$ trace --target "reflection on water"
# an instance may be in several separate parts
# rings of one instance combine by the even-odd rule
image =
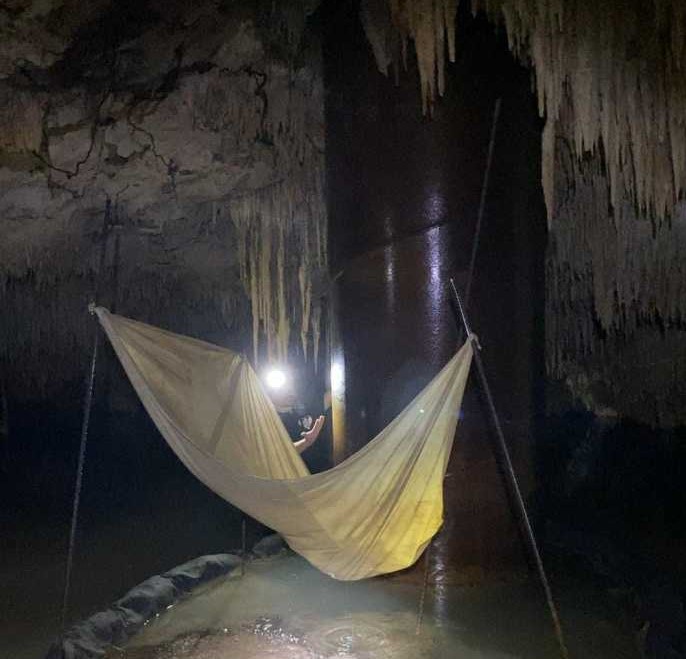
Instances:
[[[384,265],[385,299],[389,319],[393,317],[396,311],[397,293],[396,250],[394,242],[385,246],[383,251]]]
[[[435,227],[426,232],[425,237],[426,246],[425,251],[429,275],[426,300],[429,306],[429,315],[433,320],[442,311],[445,284],[441,276],[441,270],[444,266],[444,255],[442,254],[443,242],[440,233],[440,227]],[[436,322],[435,327],[442,326]]]
[[[350,583],[335,581],[313,569],[301,557],[288,557],[250,563],[244,577],[222,580],[176,605],[151,623],[124,649],[109,654],[108,659],[265,659],[275,657],[286,659],[439,659],[453,657],[464,659],[553,659],[559,657],[537,584],[524,581],[485,585],[471,588],[452,585],[441,568],[431,570],[420,625],[418,619],[424,560],[414,570],[388,577]],[[573,656],[588,659],[634,659],[638,656],[630,639],[604,615],[602,607],[588,605],[588,593],[582,593],[576,610],[572,601],[561,602]]]
[[[185,632],[170,640],[153,645],[133,646],[116,655],[128,659],[205,659],[237,657],[244,659],[259,659],[278,656],[287,659],[326,659],[345,656],[350,659],[419,659],[432,656],[426,638],[418,636],[412,631],[414,622],[410,614],[371,614],[347,616],[333,619],[311,616],[305,621],[263,617],[251,623],[244,624],[235,631],[227,628],[219,631]]]

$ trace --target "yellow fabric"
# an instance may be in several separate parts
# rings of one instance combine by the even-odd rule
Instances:
[[[470,340],[400,414],[365,447],[339,465],[323,473],[310,475],[248,361],[231,351],[112,314],[102,308],[96,308],[97,315],[137,393],[163,436],[188,469],[212,490],[259,521],[282,534],[289,546],[325,573],[342,580],[355,580],[403,569],[414,563],[441,525],[443,512],[443,481],[472,357]]]

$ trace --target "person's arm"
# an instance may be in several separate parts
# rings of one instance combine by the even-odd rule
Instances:
[[[293,443],[298,453],[301,453],[315,442],[319,435],[323,426],[325,419],[324,415],[320,415],[315,422],[310,430],[306,432],[302,432],[301,435],[302,439]]]

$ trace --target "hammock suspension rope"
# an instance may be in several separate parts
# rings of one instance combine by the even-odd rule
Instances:
[[[487,194],[490,178],[490,174],[494,150],[496,133],[499,120],[502,98],[499,97],[495,103],[492,122],[486,166],[484,174],[476,223],[468,272],[468,276],[465,291],[465,310],[469,307],[470,298],[477,253],[480,241],[481,232]]]

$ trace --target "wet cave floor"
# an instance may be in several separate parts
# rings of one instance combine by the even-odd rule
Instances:
[[[315,570],[298,556],[289,555],[247,563],[245,572],[212,583],[166,611],[151,622],[123,648],[111,649],[106,659],[259,659],[277,657],[284,659],[326,659],[338,656],[353,659],[420,659],[456,657],[467,659],[539,659],[560,657],[539,585],[532,579],[524,576],[470,587],[454,582],[449,573],[431,573],[425,589],[423,561],[409,572],[358,582],[338,582]],[[573,580],[558,584],[560,607],[571,656],[586,659],[633,659],[639,657],[636,641],[628,626],[593,587]]]

